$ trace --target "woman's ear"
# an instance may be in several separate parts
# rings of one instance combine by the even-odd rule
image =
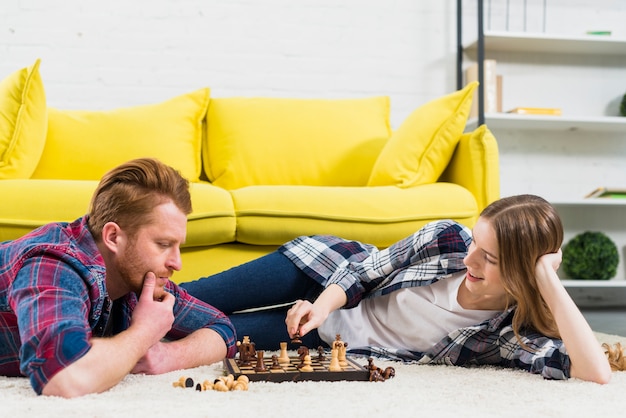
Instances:
[[[117,223],[113,222],[109,222],[104,225],[102,232],[102,240],[104,245],[113,253],[117,253],[119,248],[120,244],[123,244],[124,239],[124,235],[121,229]]]

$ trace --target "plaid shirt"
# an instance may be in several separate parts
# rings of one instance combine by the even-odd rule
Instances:
[[[279,250],[308,275],[322,285],[337,284],[346,292],[348,301],[344,308],[354,307],[364,298],[370,298],[390,293],[401,288],[426,286],[465,270],[463,259],[471,242],[471,230],[457,223],[448,220],[429,223],[419,231],[383,250],[379,250],[373,246],[330,236],[300,237],[283,245]],[[523,341],[531,350],[524,349],[517,340],[511,324],[515,306],[493,318],[476,325],[452,331],[442,340],[430,349],[424,352],[369,346],[348,349],[351,354],[377,357],[428,364],[473,365],[496,365],[522,369],[532,373],[540,374],[546,379],[565,379],[569,377],[570,361],[561,340],[548,338],[531,330],[521,331]]]
[[[83,217],[72,223],[57,223],[44,226],[19,239],[0,244],[0,374],[10,376],[28,375],[35,391],[39,394],[52,376],[84,355],[90,348],[90,338],[110,336],[128,328],[133,310],[138,300],[135,294],[131,293],[113,302],[108,297],[105,285],[105,267],[101,256]],[[210,328],[219,333],[227,344],[229,357],[236,353],[234,326],[224,314],[212,307],[192,297],[185,291],[170,281],[165,289],[175,296],[174,323],[166,337],[173,340],[181,338],[200,328]]]

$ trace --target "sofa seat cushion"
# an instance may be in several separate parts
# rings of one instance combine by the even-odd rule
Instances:
[[[59,221],[71,221],[87,213],[92,195],[98,184],[97,180],[49,180],[41,179],[19,180],[0,180],[0,194],[8,197],[8,203],[0,207],[0,241],[15,239],[36,228],[47,223]],[[194,210],[189,216],[186,247],[202,246],[226,243],[234,241],[236,224],[234,208],[230,194],[222,189],[207,183],[191,183],[190,190]]]
[[[302,99],[254,97],[250,98],[211,98],[207,115],[207,134],[203,149],[203,164],[208,179],[214,184],[229,190],[254,185],[365,186],[375,161],[391,133],[389,120],[390,102],[388,97],[376,97],[349,99]]]
[[[193,211],[188,217],[187,239],[183,247],[195,247],[220,244],[233,242],[235,239],[236,223],[235,212],[232,198],[229,192],[223,189],[207,183],[200,182],[190,183],[190,191],[192,199]]]
[[[453,183],[436,183],[407,188],[392,186],[367,187],[279,186],[251,186],[231,191],[237,216],[237,242],[259,245],[278,245],[300,235],[329,234],[385,247],[407,236],[407,231],[414,231],[430,221],[443,218],[450,218],[469,225],[473,225],[477,212],[476,198],[466,189]]]
[[[98,183],[97,181],[75,180],[13,179],[0,181],[0,195],[7,197],[7,204],[0,205],[0,240],[10,240],[15,239],[38,227],[51,222],[63,221],[70,222],[83,215],[87,212],[92,195]]]

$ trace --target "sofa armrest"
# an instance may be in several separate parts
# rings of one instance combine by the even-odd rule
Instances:
[[[488,204],[500,198],[499,159],[497,141],[486,125],[482,125],[473,131],[463,134],[446,169],[438,180],[458,184],[466,188],[475,196],[480,213]]]

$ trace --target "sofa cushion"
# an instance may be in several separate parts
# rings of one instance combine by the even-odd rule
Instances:
[[[372,98],[326,100],[322,99],[252,98],[212,98],[207,115],[207,138],[204,149],[204,168],[209,180],[217,185],[230,190],[251,185],[314,185],[337,186],[365,186],[375,160],[390,134],[388,97],[371,97]]]
[[[21,180],[0,180],[0,195],[11,196],[11,204],[0,206],[0,241],[15,239],[36,228],[47,223],[59,221],[71,221],[87,213],[92,195],[98,184],[97,180],[59,180],[39,179]],[[190,183],[190,189],[193,211],[188,217],[188,225],[186,247],[204,246],[232,242],[235,237],[236,222],[234,208],[230,194],[224,190],[206,183]]]
[[[0,206],[0,240],[13,240],[38,227],[51,222],[63,221],[70,222],[83,215],[88,211],[89,202],[98,182],[75,180],[66,181],[50,180],[17,179],[0,181],[0,195],[11,196],[10,204]]]
[[[380,154],[374,166],[368,182],[368,186],[396,185],[402,187],[408,187],[435,182],[444,171],[464,130],[468,117],[474,91],[479,83],[473,82],[460,90],[429,102],[415,110],[401,125],[394,133]]]
[[[207,183],[190,183],[190,190],[192,201],[193,211],[188,217],[187,239],[184,245],[185,248],[193,247],[229,243],[235,240],[236,223],[235,212],[232,198],[229,192],[223,189]]]
[[[331,234],[380,246],[387,246],[408,235],[407,231],[415,231],[429,221],[444,218],[450,218],[472,226],[477,213],[477,205],[474,197],[467,189],[452,183],[436,183],[405,189],[393,186],[371,187],[323,187],[301,186],[251,186],[231,191],[237,216],[237,242],[259,245],[279,245],[299,235]]]
[[[155,157],[179,170],[181,174],[191,181],[199,180],[201,170],[201,146],[203,131],[203,124],[209,100],[209,88],[205,88],[175,97],[162,103],[122,108],[106,111],[68,110],[49,109],[49,121],[47,137],[41,160],[34,173],[32,178],[47,179],[82,179],[99,180],[104,173],[120,164],[132,159],[142,157]]]
[[[39,70],[40,60],[38,60],[32,65],[14,72],[0,82],[0,179],[29,178],[35,169],[42,154],[46,138],[47,122],[46,100],[45,91]]]

